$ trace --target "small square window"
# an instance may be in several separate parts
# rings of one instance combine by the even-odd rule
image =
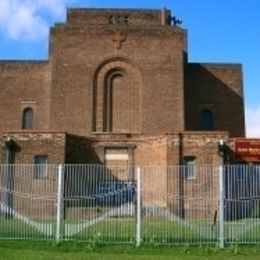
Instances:
[[[46,155],[36,155],[35,157],[35,161],[34,178],[37,179],[42,179],[47,178],[48,168],[47,170],[48,156]]]
[[[193,156],[186,156],[185,158],[184,156],[183,165],[183,169],[184,179],[187,180],[195,180],[196,178],[196,172],[195,157]]]

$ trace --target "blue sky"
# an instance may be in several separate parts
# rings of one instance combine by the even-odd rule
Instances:
[[[66,14],[66,7],[106,8],[155,8],[159,9],[165,7],[171,9],[172,13],[183,20],[182,27],[188,30],[188,36],[189,62],[208,62],[241,63],[243,66],[246,115],[247,136],[254,137],[260,137],[260,103],[259,99],[260,93],[260,31],[260,0],[171,0],[164,0],[160,1],[154,0],[138,0],[127,1],[109,0],[105,1],[97,0],[0,0],[0,59],[47,59],[48,47],[48,35],[49,27],[56,22],[64,22]]]

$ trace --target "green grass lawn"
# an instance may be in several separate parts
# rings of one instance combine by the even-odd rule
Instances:
[[[217,240],[217,234],[218,228],[214,227],[213,233],[211,229],[211,225],[204,222],[203,224],[195,223],[190,226],[163,219],[153,219],[149,218],[142,221],[141,229],[142,239],[143,243],[154,244],[195,243],[210,242],[215,243]],[[106,219],[91,225],[84,225],[88,223],[83,221],[78,222],[72,221],[64,221],[62,227],[63,239],[83,240],[81,241],[95,240],[106,243],[135,243],[136,235],[136,224],[134,218],[108,218]],[[5,239],[30,239],[34,240],[43,239],[55,240],[56,228],[56,222],[48,222],[36,221],[34,226],[29,224],[25,224],[23,221],[14,219],[9,220],[0,218],[0,238]],[[41,227],[40,224],[46,224],[43,228],[43,232],[39,231]],[[201,226],[204,229],[201,231]],[[211,234],[207,234],[208,231]]]
[[[132,259],[136,260],[143,259],[163,259],[186,260],[204,260],[208,259],[213,260],[241,260],[239,259],[255,260],[260,259],[260,248],[256,246],[231,246],[222,250],[215,246],[156,246],[143,246],[139,248],[127,245],[96,245],[79,242],[66,242],[61,244],[57,244],[48,242],[14,241],[0,241],[0,259],[8,259],[13,260],[17,259],[21,260],[44,259],[60,259],[65,260],[69,259],[73,260],[82,259],[111,259],[115,260],[124,259]]]
[[[153,244],[171,244],[180,243],[184,244],[189,243],[215,243],[217,240],[217,234],[218,230],[216,226],[212,231],[210,224],[204,223],[201,225],[197,223],[191,226],[186,225],[163,219],[162,220],[154,219],[143,219],[141,226],[142,243]],[[124,219],[107,219],[79,232],[72,236],[71,239],[82,240],[94,239],[103,242],[108,242],[135,243],[136,233],[136,226],[134,220]]]
[[[20,220],[14,219],[5,219],[2,217],[0,217],[0,238],[3,239],[40,239],[53,238],[55,237],[51,234],[46,235],[46,233],[40,232],[38,229],[31,225],[27,224]],[[38,224],[44,223],[43,221],[39,221]],[[54,229],[56,227],[51,224],[52,225]],[[50,222],[46,222],[47,225]]]
[[[214,226],[209,222],[205,220],[195,221],[188,221],[180,223],[174,221],[170,221],[166,219],[143,218],[141,226],[142,243],[147,244],[213,244],[217,243],[219,235],[219,228],[218,223]],[[71,220],[67,220],[63,222],[61,233],[63,234],[63,239],[74,240],[89,241],[89,240],[112,244],[117,243],[124,243],[135,244],[136,234],[136,226],[134,218],[106,218],[99,222],[88,225],[86,220],[75,221]],[[0,239],[17,239],[40,240],[49,240],[54,241],[56,233],[56,221],[45,221],[33,220],[34,224],[27,224],[20,220],[14,219],[8,220],[0,217]],[[260,243],[260,223],[248,219],[233,222],[226,222],[225,227],[225,241],[239,243],[244,242]]]

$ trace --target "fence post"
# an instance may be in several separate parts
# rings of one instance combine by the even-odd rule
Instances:
[[[220,235],[219,240],[219,244],[220,248],[224,248],[224,184],[223,180],[224,166],[222,165],[220,166],[219,167],[219,224],[219,233]]]
[[[136,203],[136,246],[140,246],[141,242],[141,170],[139,166],[136,169],[137,188]]]
[[[57,208],[56,225],[56,242],[58,243],[61,239],[62,238],[61,229],[63,210],[63,188],[64,178],[63,165],[61,164],[59,164],[58,169],[58,184],[57,201]]]

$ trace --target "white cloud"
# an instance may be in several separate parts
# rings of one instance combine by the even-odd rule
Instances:
[[[260,106],[252,108],[251,107],[247,107],[246,110],[246,127],[247,137],[260,137]]]
[[[23,39],[24,40],[36,40],[46,38],[48,33],[50,21],[62,19],[65,13],[66,5],[76,0],[0,0],[0,33],[3,34],[12,39],[17,40]]]

